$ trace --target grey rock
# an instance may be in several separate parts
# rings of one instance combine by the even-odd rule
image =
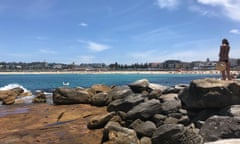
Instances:
[[[109,112],[114,111],[120,111],[127,112],[135,106],[142,102],[144,102],[144,97],[140,94],[134,94],[127,96],[121,99],[117,99],[113,101],[108,105],[107,109]]]
[[[235,138],[240,138],[240,127],[239,122],[240,124],[240,118],[238,117],[219,116],[212,116],[206,120],[203,126],[201,127],[200,132],[206,142],[220,140],[218,139]]]
[[[179,97],[184,104],[189,108],[196,108],[200,109],[207,108],[223,108],[230,105],[239,104],[240,102],[240,96],[239,98],[240,92],[240,83],[236,81],[227,81],[219,80],[211,78],[205,78],[207,79],[202,79],[194,80],[191,82],[189,87],[185,88],[179,95]]]
[[[140,119],[148,119],[152,117],[154,115],[161,112],[162,109],[161,104],[159,101],[160,100],[153,99],[148,101],[147,101],[143,103],[141,103],[138,105],[134,107],[129,111],[127,113],[127,118],[132,119],[134,120],[139,118]]]

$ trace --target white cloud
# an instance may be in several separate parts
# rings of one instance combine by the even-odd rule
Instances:
[[[82,23],[78,24],[79,26],[83,27],[87,27],[89,25],[87,23],[81,22]]]
[[[157,0],[158,6],[161,8],[171,9],[175,9],[179,4],[179,0]]]
[[[207,9],[196,5],[191,5],[190,7],[189,5],[189,10],[195,12],[197,12],[204,16],[217,16],[217,14],[213,11],[211,9]]]
[[[229,31],[229,33],[236,34],[240,34],[240,30],[238,29],[233,29]]]
[[[90,41],[78,40],[78,42],[82,43],[87,45],[87,48],[91,50],[96,52],[100,52],[106,50],[110,48],[110,46],[103,44],[98,43]]]
[[[197,0],[198,2],[198,3],[211,6],[213,7],[217,7],[220,8],[221,11],[219,12],[226,16],[234,20],[239,21],[240,21],[240,1],[238,0]],[[218,11],[217,13],[219,13]],[[217,9],[216,10],[217,12]]]
[[[39,51],[40,53],[49,54],[56,54],[56,51],[51,50],[47,49],[40,49]]]

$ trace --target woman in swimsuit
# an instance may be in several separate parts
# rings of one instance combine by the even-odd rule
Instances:
[[[221,70],[222,76],[222,80],[226,80],[226,73],[227,75],[228,80],[231,80],[230,72],[230,68],[229,55],[230,48],[229,43],[227,39],[223,39],[222,41],[222,45],[220,46],[219,61],[221,62],[225,62],[226,66],[226,69],[222,71]]]

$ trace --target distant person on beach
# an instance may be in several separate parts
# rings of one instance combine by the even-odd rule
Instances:
[[[231,81],[230,69],[230,65],[229,56],[230,46],[228,40],[224,38],[222,41],[222,43],[220,47],[219,60],[220,62],[224,62],[226,65],[226,69],[222,71],[221,70],[222,76],[222,80],[226,80],[226,74],[229,81],[230,79]]]

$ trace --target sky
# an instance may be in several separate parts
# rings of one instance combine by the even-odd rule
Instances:
[[[115,63],[124,64],[162,62],[172,59],[186,62],[197,61],[204,61],[208,58],[211,60],[218,60],[219,47],[223,38],[228,38],[231,47],[230,54],[230,58],[240,58],[240,0],[0,0],[0,61],[11,62],[32,62],[41,61],[62,63],[69,64],[74,62],[75,64],[88,63],[103,63],[108,64]]]

